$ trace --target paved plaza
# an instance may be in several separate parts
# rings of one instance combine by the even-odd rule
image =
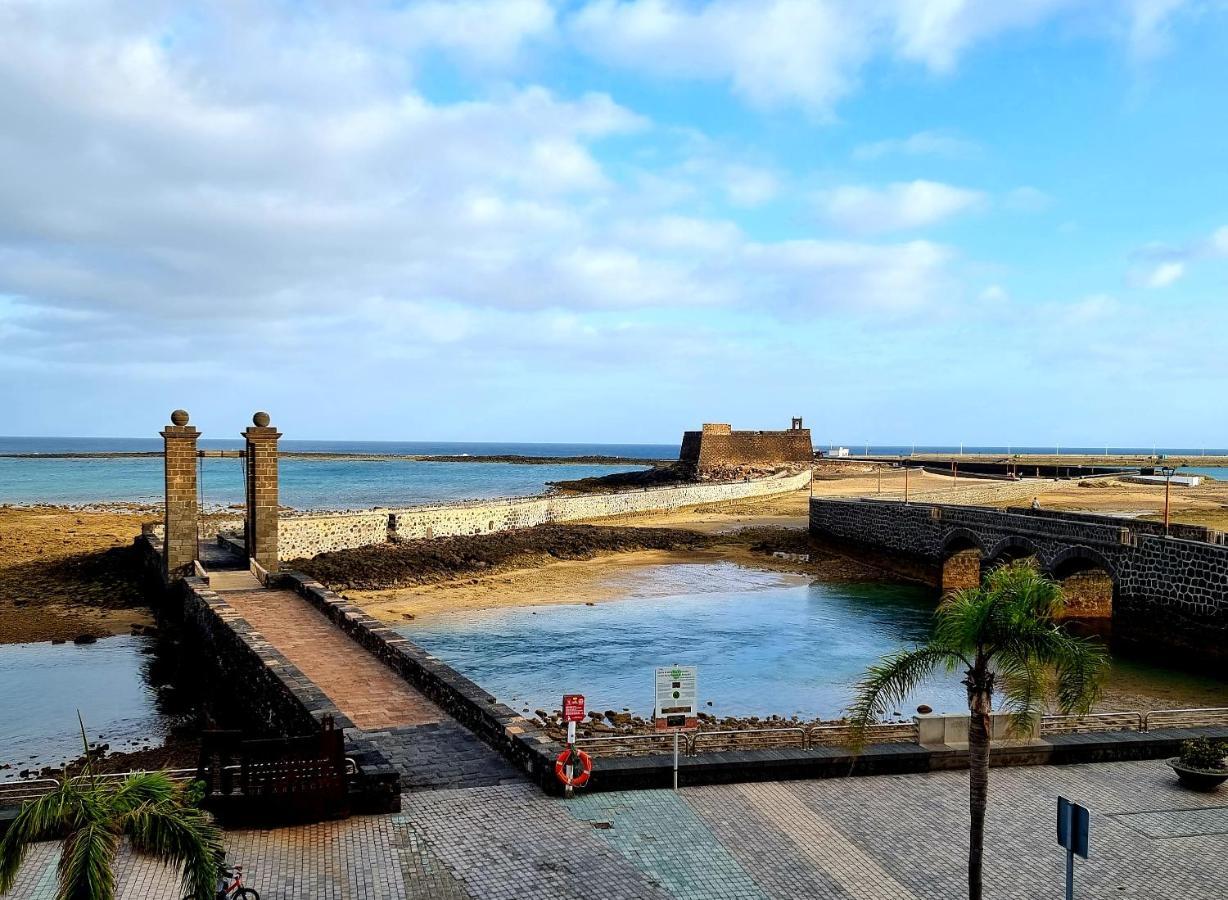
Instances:
[[[962,896],[965,860],[967,772],[737,785],[583,795],[569,801],[552,799],[523,782],[406,793],[402,813],[297,828],[227,833],[231,859],[245,864],[249,882],[268,900],[380,900],[396,898],[730,898],[851,898],[855,900],[948,900]],[[1197,794],[1178,789],[1172,773],[1159,761],[994,770],[987,841],[986,897],[1007,900],[1060,897],[1065,857],[1054,841],[1055,798],[1060,793],[1092,809],[1091,858],[1077,861],[1078,897],[1191,900],[1228,897],[1228,794]],[[124,858],[120,900],[162,900],[177,897],[174,880],[159,865]],[[53,898],[55,845],[37,847],[11,896],[37,900]]]

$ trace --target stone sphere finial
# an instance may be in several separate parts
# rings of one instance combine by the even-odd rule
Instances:
[[[267,427],[270,423],[270,417],[268,413],[264,411],[258,411],[253,416],[252,420],[254,425],[258,427]]]
[[[171,413],[170,418],[173,425],[178,426],[184,426],[188,424],[189,420],[189,414],[186,410],[180,409],[176,409]]]

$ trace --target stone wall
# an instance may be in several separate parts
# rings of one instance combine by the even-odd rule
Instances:
[[[684,432],[679,461],[700,474],[744,467],[768,467],[786,465],[808,465],[814,460],[810,430],[803,428],[775,431],[735,431],[725,424],[704,424],[702,431]]]
[[[383,543],[390,538],[413,539],[489,533],[550,523],[614,517],[651,511],[682,508],[792,492],[806,487],[811,479],[809,470],[796,474],[736,482],[692,484],[604,494],[510,498],[362,513],[282,517],[279,537],[282,560],[308,558],[319,553]]]
[[[952,553],[976,545],[986,565],[1000,559],[1035,556],[1042,570],[1060,580],[1075,578],[1076,602],[1102,606],[1091,573],[1104,572],[1112,581],[1112,617],[1114,637],[1130,643],[1182,653],[1188,661],[1221,664],[1228,656],[1228,549],[1221,534],[1198,526],[1175,526],[1166,538],[1162,523],[1047,510],[1039,511],[868,500],[815,500],[810,503],[810,531],[815,536],[877,548],[941,566]]]

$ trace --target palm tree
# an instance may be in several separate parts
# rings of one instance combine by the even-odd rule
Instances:
[[[1070,635],[1055,620],[1065,605],[1060,586],[1041,575],[1030,561],[1018,561],[990,572],[980,587],[958,591],[944,599],[936,611],[934,632],[926,644],[891,654],[869,668],[859,684],[850,714],[855,748],[864,744],[867,725],[899,705],[940,666],[951,673],[963,668],[970,716],[969,739],[970,822],[968,865],[968,895],[971,900],[981,899],[984,826],[988,795],[990,723],[995,687],[999,684],[1017,729],[1026,730],[1043,711],[1044,705],[1052,698],[1063,713],[1086,713],[1098,697],[1108,657],[1098,645]]]
[[[114,862],[124,837],[133,851],[182,868],[184,891],[193,897],[213,897],[223,852],[221,833],[206,813],[196,806],[189,792],[173,783],[164,772],[135,773],[122,780],[102,778],[91,771],[89,747],[81,773],[72,777],[66,773],[51,792],[24,805],[0,842],[0,894],[10,891],[32,843],[48,840],[64,841],[58,868],[58,900],[115,900]]]

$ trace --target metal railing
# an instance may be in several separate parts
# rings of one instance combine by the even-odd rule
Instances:
[[[1178,728],[1228,725],[1228,708],[1218,708],[1167,709],[1150,711],[1143,718],[1143,730],[1150,731],[1156,728]]]
[[[818,724],[820,725],[697,731],[682,736],[682,753],[691,757],[703,751],[717,752],[731,750],[788,748],[808,750],[823,746],[838,746],[848,744],[852,737],[852,727],[840,724]],[[673,749],[673,732],[665,731],[660,733],[612,735],[577,738],[576,745],[596,756],[624,756],[668,752]],[[918,733],[917,724],[905,722],[875,723],[867,727],[864,738],[867,743],[916,742]]]
[[[716,752],[728,750],[788,748],[807,750],[825,747],[850,745],[853,736],[851,726],[844,724],[815,724],[817,725],[697,731],[682,736],[682,753],[690,757],[702,752]],[[1091,713],[1084,715],[1046,715],[1041,718],[1040,735],[1086,734],[1122,731],[1144,732],[1164,728],[1186,728],[1210,726],[1228,726],[1228,707],[1139,711],[1120,711]],[[577,738],[576,744],[596,756],[625,756],[672,752],[674,735],[669,731],[660,733],[608,735]],[[886,722],[868,725],[863,736],[864,743],[914,743],[918,741],[918,725],[914,722]]]
[[[655,732],[655,733],[578,737],[574,743],[578,748],[590,750],[593,755],[615,756],[632,755],[639,753],[673,752],[673,732]]]
[[[1075,734],[1114,731],[1146,731],[1146,714],[1135,711],[1117,712],[1091,713],[1083,715],[1046,715],[1041,718],[1040,727],[1040,735]]]
[[[912,722],[885,722],[869,724],[864,730],[863,739],[865,743],[887,743],[916,742],[918,738],[918,725]],[[822,724],[812,726],[808,731],[808,750],[820,746],[838,746],[850,743],[853,736],[852,726],[839,724]]]
[[[55,778],[38,778],[0,781],[0,806],[36,799],[52,791],[60,784],[60,780]],[[195,779],[197,769],[152,770],[141,770],[117,773],[94,774],[93,778],[104,783],[115,783],[120,782],[132,776],[157,771],[164,772],[173,782],[186,782]]]
[[[769,747],[788,746],[794,744],[801,749],[808,749],[808,735],[806,727],[798,727],[737,729],[725,731],[699,731],[689,735],[688,754],[693,756],[699,751],[701,741],[705,744],[705,749],[720,750],[749,749],[764,749]]]

